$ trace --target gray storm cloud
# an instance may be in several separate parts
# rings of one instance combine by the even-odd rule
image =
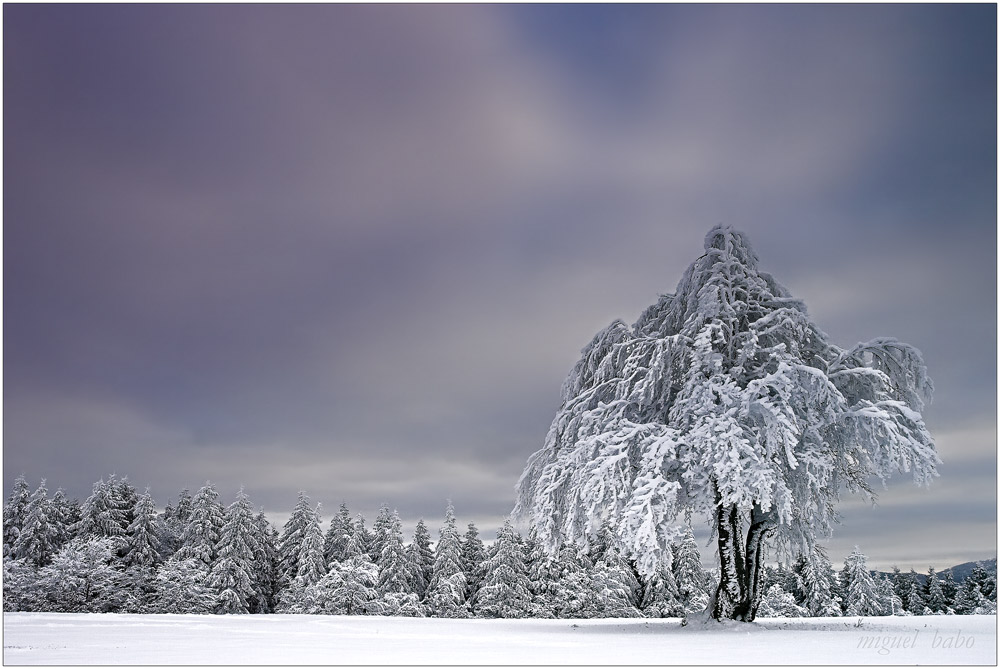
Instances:
[[[995,480],[948,463],[996,458],[996,131],[995,6],[653,6],[647,7],[415,6],[8,6],[4,7],[4,316],[4,485],[21,472],[83,498],[96,478],[116,471],[151,489],[159,504],[211,478],[227,498],[244,484],[254,501],[280,516],[303,487],[331,513],[342,500],[371,517],[384,500],[408,518],[441,518],[446,498],[489,533],[513,503],[513,486],[528,455],[539,447],[559,401],[559,386],[585,343],[614,317],[631,321],[661,293],[671,292],[711,226],[722,221],[747,231],[766,269],[806,302],[816,322],[840,345],[889,334],[919,346],[938,388],[926,417],[946,462],[940,483],[894,507],[899,485],[883,494],[884,521],[851,508],[839,535],[878,561],[933,554],[935,532],[955,520],[933,511],[961,501],[962,529],[953,530],[955,556],[986,557],[996,544]]]

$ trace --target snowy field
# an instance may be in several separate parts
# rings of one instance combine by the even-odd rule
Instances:
[[[677,619],[531,620],[464,620],[290,615],[232,616],[23,613],[3,613],[4,665],[100,664],[561,664],[565,665],[604,664],[996,664],[996,616],[935,616],[862,619],[828,618],[763,619],[753,624],[694,623],[682,628]]]

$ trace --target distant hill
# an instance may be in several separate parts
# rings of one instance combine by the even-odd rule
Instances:
[[[971,572],[974,567],[976,566],[977,562],[966,562],[941,571],[942,576],[947,572],[951,572],[955,581],[959,582],[964,580]],[[987,571],[997,572],[997,558],[979,561]]]
[[[976,564],[982,564],[986,570],[995,573],[997,572],[997,558],[983,560],[964,563],[940,570],[937,575],[942,579],[947,572],[951,572],[956,582],[962,582],[969,575]],[[927,574],[917,572],[917,579],[922,584],[926,582]],[[878,575],[892,576],[892,572],[872,572]]]

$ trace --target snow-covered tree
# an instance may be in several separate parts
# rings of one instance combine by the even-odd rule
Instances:
[[[324,547],[324,555],[327,566],[334,562],[346,559],[346,549],[354,532],[354,528],[346,502],[342,502],[338,512],[331,520],[330,526],[325,536]]]
[[[867,558],[856,546],[851,554],[846,558],[844,572],[848,577],[847,606],[846,615],[851,616],[878,616],[884,613],[881,594],[873,576],[867,566]]]
[[[602,557],[594,566],[590,573],[591,587],[599,604],[595,617],[638,617],[642,615],[637,606],[641,586],[630,566],[621,554],[618,547],[613,544],[604,548]],[[704,608],[707,598],[700,605],[700,610]]]
[[[72,538],[71,527],[80,520],[81,514],[79,502],[67,500],[64,490],[58,488],[51,501],[51,507],[52,521],[56,529],[55,536],[55,544],[58,549]]]
[[[680,542],[673,550],[673,574],[679,600],[685,612],[689,614],[704,611],[709,601],[709,596],[704,572],[701,565],[701,555],[696,542],[693,531],[690,525],[686,525]]]
[[[892,582],[888,576],[883,575],[881,578],[876,579],[877,583],[876,586],[883,616],[884,615],[905,615],[905,610],[902,603],[902,599],[895,593]]]
[[[914,615],[923,615],[927,608],[925,604],[920,584],[914,577],[910,581],[910,588],[907,595],[905,610]]]
[[[31,495],[31,491],[25,478],[22,473],[15,480],[13,488],[3,507],[3,556],[11,555],[13,551],[13,546],[19,534],[24,521],[26,511]]]
[[[217,557],[211,567],[207,582],[215,591],[218,598],[217,613],[228,614],[250,614],[252,604],[259,592],[256,581],[255,566],[258,549],[255,533],[255,523],[252,506],[245,492],[241,487],[236,499],[226,510],[217,547]]]
[[[804,617],[810,615],[806,609],[796,604],[795,598],[792,594],[785,591],[779,583],[773,583],[769,587],[761,602],[758,614],[763,617]]]
[[[119,542],[112,538],[102,537],[79,537],[69,542],[54,556],[50,564],[40,570],[37,586],[39,595],[45,598],[47,607],[43,610],[65,612],[109,612],[117,610],[122,604],[124,597],[122,573],[114,568]]]
[[[460,557],[468,588],[466,598],[471,601],[478,590],[482,577],[483,565],[487,558],[485,547],[479,536],[478,529],[473,521],[467,525],[467,530],[461,541]]]
[[[461,544],[453,506],[449,499],[446,511],[445,523],[439,533],[439,539],[435,548],[435,560],[431,578],[425,598],[429,600],[438,601],[443,609],[432,603],[430,609],[438,615],[445,615],[444,611],[453,613],[464,604],[467,585],[461,560]],[[461,580],[460,597],[455,601],[455,589]],[[461,575],[460,579],[453,578],[457,575]]]
[[[803,600],[801,604],[812,616],[831,617],[840,616],[842,612],[840,606],[833,593],[833,584],[835,576],[832,566],[824,551],[817,550],[809,556],[805,556],[800,574],[801,582],[800,587],[803,594]]]
[[[218,596],[215,590],[206,584],[209,576],[208,568],[202,561],[194,558],[184,559],[172,558],[160,565],[156,571],[154,583],[155,594],[147,610],[150,613],[210,613],[215,611],[218,605]]]
[[[408,552],[411,568],[411,583],[418,598],[423,599],[433,576],[434,558],[434,553],[431,547],[431,541],[430,534],[423,519],[419,519],[414,530],[413,540],[408,547]]]
[[[61,531],[53,520],[54,510],[48,496],[45,478],[30,497],[22,527],[13,547],[13,554],[15,558],[26,560],[37,566],[43,566],[49,562],[56,549],[57,538]]]
[[[312,592],[310,599],[314,612],[350,615],[381,615],[384,611],[384,606],[378,595],[378,567],[370,561],[366,553],[348,559],[343,562],[334,562],[325,576],[311,588]]]
[[[159,523],[154,506],[154,502],[147,487],[144,493],[138,496],[132,514],[132,521],[127,530],[125,565],[130,566],[136,566],[144,568],[151,568],[160,561],[159,546]]]
[[[506,519],[503,526],[497,531],[497,538],[490,555],[483,565],[483,578],[474,603],[475,611],[478,615],[496,618],[523,618],[529,615],[531,607],[531,595],[522,544],[511,524],[510,519]]]
[[[210,482],[206,482],[199,490],[192,500],[190,515],[182,535],[182,544],[177,553],[177,559],[196,558],[210,569],[216,558],[218,541],[224,521],[224,509],[218,501],[218,493]]]
[[[327,572],[324,555],[324,538],[321,527],[321,505],[317,504],[309,517],[300,546],[297,562],[298,566],[295,577],[307,586],[317,582]]]
[[[299,491],[297,502],[283,529],[278,545],[279,564],[278,562],[279,588],[287,587],[295,577],[298,571],[298,564],[302,543],[310,526],[313,522],[314,514],[309,497],[305,491]]]
[[[99,537],[118,537],[126,534],[128,526],[124,511],[120,506],[119,500],[116,492],[114,476],[107,482],[102,479],[93,484],[91,495],[86,499],[81,509],[81,518],[72,529],[74,536],[84,538]]]
[[[643,596],[640,602],[642,613],[647,617],[680,617],[684,615],[685,611],[673,572],[668,564],[664,563],[659,565],[649,574],[643,574]]]
[[[919,485],[930,482],[940,461],[920,413],[933,388],[918,350],[891,339],[878,339],[846,349],[837,348],[809,319],[804,305],[758,267],[757,257],[742,234],[721,225],[707,234],[704,253],[687,269],[674,294],[663,296],[631,327],[617,320],[595,336],[563,385],[562,402],[541,450],[531,457],[518,484],[517,517],[534,526],[550,552],[567,540],[584,544],[606,518],[641,571],[648,576],[671,558],[669,544],[677,539],[687,513],[703,513],[713,520],[721,571],[712,606],[713,617],[753,620],[761,595],[761,570],[766,545],[779,556],[813,552],[817,539],[829,535],[836,518],[835,506],[843,489],[872,497],[869,480],[908,470]]]
[[[528,569],[529,590],[532,596],[530,618],[554,618],[557,592],[558,567],[554,556],[548,553],[537,539],[535,531],[531,530],[525,542],[526,565]]]
[[[388,521],[381,533],[380,540],[381,548],[379,557],[376,563],[379,569],[379,575],[378,588],[381,595],[392,593],[398,593],[403,594],[413,592],[413,588],[410,581],[412,573],[411,563],[403,542],[402,527],[398,512],[394,511],[388,516]]]
[[[944,612],[947,606],[943,591],[942,585],[933,566],[929,568],[927,578],[923,589],[924,601],[925,606],[933,612]]]
[[[255,595],[251,603],[251,613],[271,613],[274,608],[274,598],[276,594],[278,581],[278,552],[277,547],[278,537],[276,529],[267,520],[262,510],[255,517],[251,528],[254,550]]]
[[[366,529],[364,516],[360,513],[356,515],[354,522],[354,529],[345,549],[342,562],[355,557],[366,556],[370,561],[369,550],[369,546],[371,542],[371,533]]]

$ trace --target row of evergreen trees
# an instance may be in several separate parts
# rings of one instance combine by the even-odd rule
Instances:
[[[21,476],[3,509],[4,610],[175,613],[309,613],[462,617],[674,617],[705,610],[716,577],[702,568],[698,547],[690,528],[670,559],[647,578],[622,556],[605,525],[585,552],[569,543],[550,556],[532,534],[523,539],[507,521],[490,547],[483,544],[473,522],[461,534],[450,502],[435,544],[423,520],[417,523],[411,542],[405,544],[399,515],[383,505],[371,528],[343,504],[323,532],[320,508],[303,492],[280,533],[241,491],[227,508],[208,482],[193,496],[182,490],[177,502],[158,513],[149,491],[139,494],[124,477],[95,482],[92,493],[83,504],[67,499],[60,489],[50,498],[44,480],[33,493]],[[975,573],[960,586],[931,577],[919,588],[912,575],[896,574],[892,585],[872,578],[857,550],[839,575],[823,556],[768,570],[763,615],[858,615],[995,612],[995,575]]]

